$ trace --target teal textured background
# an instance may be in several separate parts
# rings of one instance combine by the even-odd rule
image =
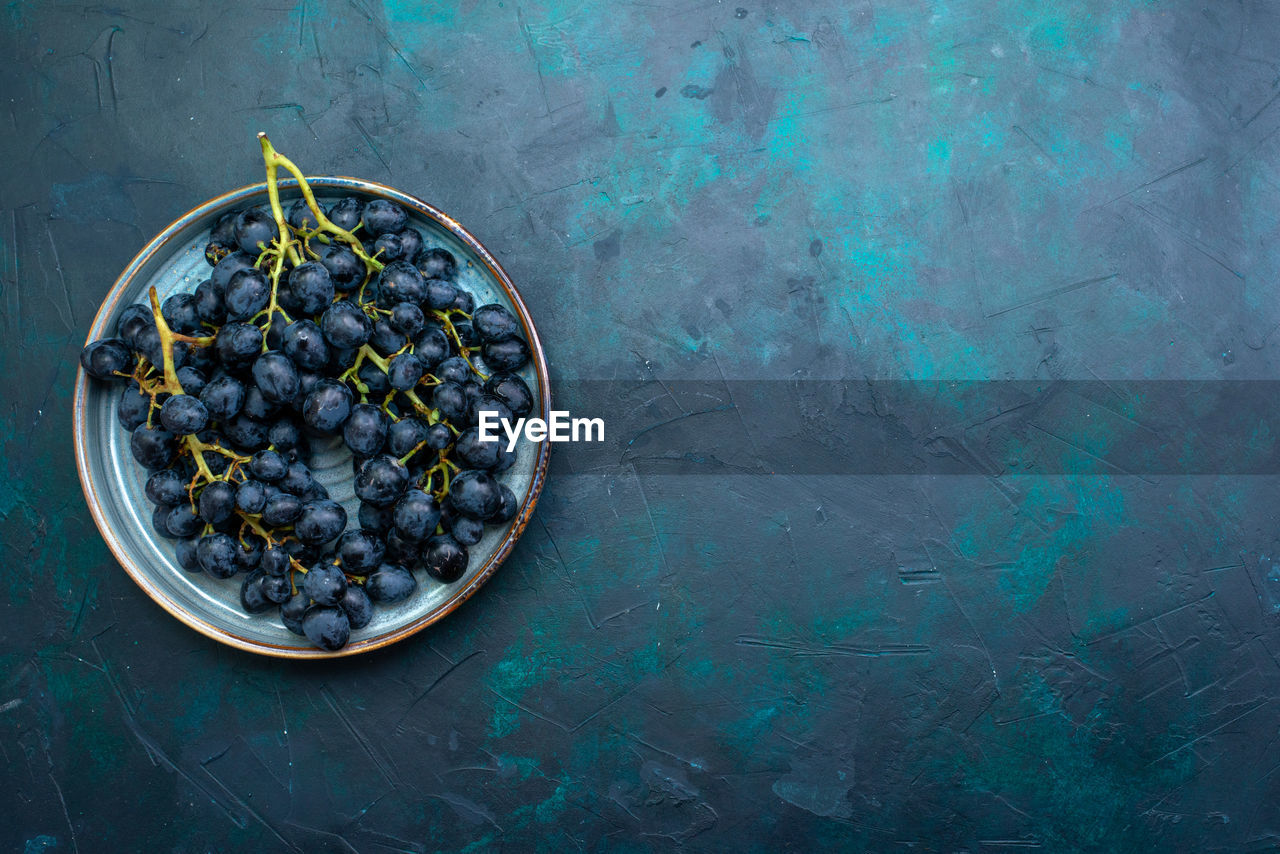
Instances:
[[[1035,474],[1037,461],[999,456],[980,439],[990,412],[970,411],[945,448],[965,474],[827,474],[820,453],[797,475],[767,462],[802,437],[837,450],[860,436],[822,431],[823,400],[777,393],[791,419],[741,418],[683,472],[566,449],[517,551],[484,590],[438,628],[364,659],[306,666],[254,658],[207,641],[162,613],[113,562],[85,507],[71,458],[70,404],[77,354],[93,314],[118,272],[153,234],[197,202],[261,178],[256,130],[314,174],[348,174],[389,183],[447,210],[496,253],[522,291],[546,343],[554,380],[571,398],[581,379],[619,383],[606,423],[644,423],[626,445],[655,457],[684,450],[665,425],[737,413],[664,394],[664,381],[776,382],[780,389],[872,380],[1212,381],[1274,379],[1280,350],[1276,254],[1280,8],[1259,2],[639,3],[302,3],[218,11],[199,3],[88,5],[12,2],[0,10],[0,443],[0,527],[5,595],[0,600],[0,846],[17,851],[203,851],[670,850],[1270,850],[1280,844],[1279,568],[1274,475],[1148,473],[1119,463],[1099,474]],[[1085,427],[1068,394],[1049,426],[1062,445],[1096,462],[1136,428],[1161,448],[1171,438],[1132,419],[1142,401],[1119,389],[1108,425]],[[1260,419],[1243,452],[1272,454],[1279,424]],[[938,429],[923,410],[901,422],[909,440]],[[716,461],[733,456],[758,462],[740,471]]]

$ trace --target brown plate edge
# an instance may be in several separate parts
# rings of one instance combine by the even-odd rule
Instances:
[[[540,442],[537,462],[520,509],[502,543],[471,582],[455,591],[439,609],[402,627],[331,652],[313,648],[267,644],[243,638],[210,623],[165,596],[127,556],[101,511],[98,497],[90,478],[85,437],[85,413],[88,376],[78,367],[73,406],[73,435],[77,472],[94,521],[115,558],[140,588],[167,612],[201,634],[238,649],[279,658],[300,659],[329,659],[349,656],[380,649],[410,636],[448,616],[470,597],[496,572],[528,525],[546,479],[550,454],[550,442]],[[376,182],[342,176],[307,177],[313,188],[353,190],[399,202],[438,223],[471,248],[494,276],[516,309],[528,342],[539,381],[542,412],[549,414],[551,405],[549,373],[544,349],[525,304],[501,264],[474,236],[450,216],[418,198]],[[133,258],[113,284],[92,322],[85,345],[101,336],[100,328],[140,269],[168,242],[192,221],[266,190],[265,182],[237,189],[211,199],[182,215],[157,235]],[[295,180],[280,180],[281,189],[298,186]]]

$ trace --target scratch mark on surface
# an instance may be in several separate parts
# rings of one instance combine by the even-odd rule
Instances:
[[[68,826],[74,852],[78,853],[78,844],[74,826],[71,819],[63,792],[54,774],[50,771],[48,776],[58,796],[61,807]]]
[[[1092,285],[1101,283],[1119,277],[1118,271],[1109,274],[1072,283],[1053,289],[1033,298],[984,316],[990,319],[1055,298]]]
[[[398,788],[399,784],[391,770],[381,757],[379,757],[365,735],[355,726],[338,704],[327,685],[320,688],[320,693],[333,712],[346,727],[353,737],[373,762],[385,779],[394,787]]]
[[[810,644],[798,641],[747,635],[739,635],[734,644],[745,646],[751,646],[788,651],[798,656],[832,656],[882,657],[930,654],[933,647],[921,644],[880,644],[873,646],[863,646],[847,644]]]
[[[1119,195],[1099,205],[1091,206],[1088,210],[1104,207],[1173,176],[1197,166],[1207,161],[1208,156],[1202,156],[1194,160],[1174,168]]]
[[[1219,726],[1187,741],[1183,744],[1148,763],[1148,767],[1172,756],[1215,734],[1271,702],[1271,697],[1259,701],[1242,712]]]
[[[390,175],[391,170],[387,162],[358,118],[353,117],[352,121],[355,125],[370,148],[380,162]]]
[[[1112,631],[1088,641],[1086,645],[1092,645],[1127,632],[1145,624],[1162,618],[1207,601],[1215,595],[1214,590],[1196,600],[1190,601],[1138,621],[1128,626]]]
[[[1244,274],[1233,268],[1223,259],[1211,252],[1209,248],[1198,239],[1179,228],[1171,222],[1160,216],[1144,206],[1131,201],[1130,204],[1170,229],[1184,243],[1239,279],[1244,280]]]
[[[468,661],[476,657],[484,654],[484,650],[475,650],[451,665],[425,688],[408,706],[396,725],[396,730],[401,731],[405,720],[416,705],[429,694],[450,675]]]
[[[550,118],[552,113],[549,106],[544,77],[535,50],[530,29],[525,21],[521,7],[517,7],[517,21],[538,76],[539,88],[546,115]]]

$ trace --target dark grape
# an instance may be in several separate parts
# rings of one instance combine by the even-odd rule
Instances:
[[[367,233],[375,237],[387,233],[402,231],[407,226],[408,220],[407,214],[401,206],[387,200],[377,199],[367,203],[364,207],[361,220]]]
[[[301,623],[304,635],[316,646],[327,651],[335,651],[345,646],[350,638],[350,622],[346,613],[342,608],[313,605],[304,614]]]
[[[465,573],[469,559],[467,548],[451,536],[446,534],[433,537],[427,543],[422,556],[422,563],[427,572],[435,579],[444,583],[453,583],[459,580]]]
[[[371,601],[384,604],[392,604],[409,598],[417,588],[417,581],[409,570],[400,565],[384,563],[374,572],[367,577],[364,588]]]
[[[443,248],[430,248],[421,253],[415,261],[415,265],[424,278],[439,278],[452,281],[456,273],[456,262],[453,255]]]
[[[113,338],[95,340],[83,349],[80,356],[81,365],[89,375],[98,379],[110,379],[118,372],[127,374],[132,365],[134,357],[123,339]]]

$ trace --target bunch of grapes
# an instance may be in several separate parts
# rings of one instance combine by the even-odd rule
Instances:
[[[284,626],[324,650],[337,650],[372,619],[375,605],[405,601],[418,590],[417,569],[443,585],[459,581],[487,524],[507,522],[519,509],[515,494],[497,478],[516,461],[501,441],[480,442],[477,426],[481,411],[512,419],[530,414],[535,400],[518,373],[531,356],[515,316],[497,303],[475,307],[473,295],[456,283],[456,259],[443,248],[428,248],[400,205],[348,197],[322,211],[301,172],[261,134],[270,206],[230,212],[215,222],[205,253],[212,274],[191,293],[174,294],[161,304],[153,287],[147,304],[129,305],[120,316],[115,336],[90,342],[80,357],[90,377],[124,383],[116,410],[136,461],[150,472],[144,492],[155,506],[151,522],[159,536],[174,540],[181,567],[225,580],[241,573],[240,604],[250,614],[277,608]],[[357,528],[308,467],[313,444],[337,436],[353,454],[354,489],[360,503]],[[285,213],[275,176],[282,166],[298,180],[302,196]]]

